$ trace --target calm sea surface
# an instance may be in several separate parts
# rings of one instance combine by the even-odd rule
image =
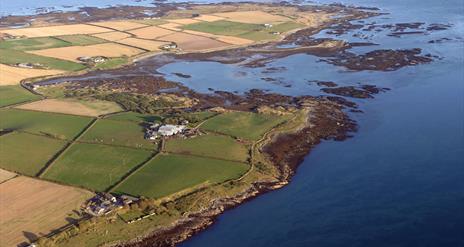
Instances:
[[[401,38],[389,37],[384,32],[364,34],[371,35],[370,40],[381,45],[376,47],[358,48],[352,51],[362,53],[373,49],[390,48],[422,48],[425,52],[442,57],[430,64],[404,68],[394,72],[348,72],[341,68],[319,62],[319,58],[308,55],[296,55],[274,61],[269,67],[287,67],[286,71],[264,75],[268,77],[280,78],[280,83],[270,83],[260,79],[264,76],[262,68],[246,69],[239,66],[206,62],[180,63],[169,64],[158,70],[171,79],[180,81],[197,90],[206,92],[210,88],[242,92],[254,88],[259,88],[291,95],[320,94],[318,86],[307,82],[313,80],[331,80],[341,85],[355,85],[359,83],[368,83],[391,88],[389,92],[379,95],[375,99],[358,101],[364,113],[351,115],[358,121],[360,128],[355,137],[343,142],[326,142],[318,146],[305,160],[291,183],[283,189],[266,194],[227,212],[220,216],[216,224],[181,245],[185,247],[224,246],[317,246],[414,246],[464,247],[464,15],[464,2],[460,0],[439,1],[425,0],[342,0],[343,3],[379,7],[390,15],[369,19],[380,24],[405,22],[448,23],[454,25],[449,30],[436,32],[426,35],[408,35]],[[8,11],[15,13],[28,8],[31,1],[14,1],[6,0],[0,5],[1,13]],[[102,1],[79,0],[75,5],[88,5],[125,4],[132,1],[106,0]],[[33,1],[37,7],[61,6],[73,1]],[[452,39],[439,44],[431,44],[427,42],[439,38]],[[352,41],[361,41],[351,37],[354,31],[340,37]],[[176,72],[192,75],[189,79],[175,77]],[[320,32],[319,37],[329,36]],[[149,4],[144,1],[135,4]],[[318,1],[326,4],[332,1]]]

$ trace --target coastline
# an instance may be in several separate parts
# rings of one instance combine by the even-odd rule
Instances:
[[[323,140],[331,139],[341,141],[349,137],[349,132],[356,132],[356,125],[343,110],[343,104],[339,102],[340,98],[312,98],[306,107],[315,108],[308,116],[311,120],[307,121],[305,126],[301,126],[299,132],[279,133],[274,133],[261,148],[273,162],[273,164],[280,172],[277,180],[271,182],[267,181],[255,181],[247,190],[232,197],[218,198],[214,199],[210,208],[200,211],[192,212],[169,226],[161,228],[143,236],[127,241],[110,244],[109,246],[172,246],[185,240],[213,224],[218,216],[226,210],[237,206],[261,194],[281,188],[290,182],[303,158],[311,152],[312,148]],[[334,47],[318,46],[324,42],[319,40],[314,42],[316,47],[304,47],[300,49],[288,49],[281,51],[266,47],[271,44],[278,45],[279,41],[270,42],[262,44],[254,44],[248,49],[235,47],[227,50],[209,51],[205,53],[167,54],[169,56],[195,61],[206,61],[214,56],[238,51],[240,61],[240,56],[245,57],[254,53],[260,53],[271,54],[267,59],[249,62],[247,66],[253,67],[262,65],[275,59],[299,53],[306,53],[318,55],[322,57],[342,51],[348,48],[344,43],[338,43]],[[327,28],[338,21],[343,22],[359,19],[363,19],[372,16],[358,16],[351,19],[335,20],[331,23],[316,29],[307,28],[296,32],[285,37],[280,41],[294,41],[303,36],[311,36]],[[295,151],[290,153],[282,154],[275,148],[283,145]],[[133,63],[125,67],[108,71],[124,72],[138,66]],[[314,106],[312,100],[325,103]],[[142,63],[149,57],[132,62],[138,62]],[[238,61],[232,57],[231,63]],[[97,71],[89,74],[101,73]],[[155,56],[164,56],[157,53]],[[381,70],[389,67],[383,66]],[[401,67],[409,65],[401,64]],[[83,76],[89,76],[88,72]]]
[[[254,183],[245,191],[233,197],[225,198],[218,198],[213,201],[211,207],[202,211],[194,212],[179,220],[170,226],[164,227],[147,234],[128,241],[120,242],[108,245],[112,247],[147,247],[151,246],[156,247],[173,246],[188,239],[198,232],[200,232],[213,224],[218,216],[226,210],[234,208],[265,193],[282,188],[289,183],[305,156],[309,155],[312,149],[323,140],[331,140],[342,141],[350,137],[349,133],[354,133],[357,129],[356,123],[348,117],[348,115],[342,111],[342,106],[326,101],[317,105],[310,106],[316,109],[308,111],[306,124],[297,131],[288,133],[276,131],[271,131],[266,138],[268,142],[266,142],[258,149],[265,149],[268,155],[274,155],[275,165],[280,171],[280,175],[276,181],[270,182],[262,182],[258,181]],[[282,145],[293,148],[294,152],[289,155],[286,153],[285,157],[277,155],[272,150],[273,146],[278,147]],[[329,111],[331,117],[327,117]]]

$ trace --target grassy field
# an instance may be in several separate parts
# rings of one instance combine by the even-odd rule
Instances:
[[[74,62],[59,59],[37,55],[20,51],[14,50],[0,49],[0,63],[8,64],[13,65],[17,63],[36,63],[52,69],[62,70],[69,71],[74,71],[81,70],[86,68],[84,65]]]
[[[120,113],[108,116],[106,119],[113,120],[126,121],[139,122],[150,122],[159,121],[163,120],[159,116],[143,114],[135,112],[123,112],[125,113]]]
[[[183,139],[178,138],[176,139],[169,139],[166,144],[165,150],[168,152],[184,154],[190,154],[209,157],[223,159],[234,160],[244,162],[248,159],[248,149],[243,145],[238,142],[232,138],[227,136],[212,134],[208,134],[206,135],[198,136],[193,138]]]
[[[79,140],[85,142],[100,143],[125,146],[137,148],[150,149],[154,149],[154,144],[144,138],[145,128],[139,123],[127,121],[119,121],[113,120],[101,119],[96,122]]]
[[[0,136],[0,167],[23,174],[34,176],[38,173],[41,168],[43,168],[47,161],[53,157],[65,144],[65,141],[45,137],[31,134],[15,132]]]
[[[79,133],[91,122],[91,118],[78,116],[41,112],[12,109],[2,109],[0,112],[0,129],[7,129],[20,130],[39,134],[48,135],[62,139],[72,139]]]
[[[103,191],[118,181],[133,168],[149,158],[150,152],[138,149],[131,149],[106,145],[79,143],[72,146],[58,159],[44,175],[45,178],[73,185],[81,186],[98,191]]]
[[[59,36],[55,37],[58,39],[68,43],[69,44],[73,46],[81,46],[97,44],[104,43],[108,41],[101,39],[100,38],[87,35],[77,34],[78,35],[73,35]]]
[[[159,198],[194,187],[199,185],[206,184],[216,183],[231,179],[237,178],[248,169],[248,165],[243,163],[188,156],[180,155],[159,155],[130,177],[115,190],[119,193],[125,193],[133,195],[141,195],[152,198]]]
[[[183,26],[184,29],[209,33],[221,35],[226,35],[239,37],[256,41],[272,39],[278,38],[280,36],[277,34],[272,34],[272,32],[285,32],[304,26],[294,22],[287,22],[274,25],[270,28],[266,28],[265,26],[260,24],[242,23],[223,20],[218,21],[210,22],[203,22],[191,24]]]
[[[51,48],[62,47],[71,45],[71,44],[65,41],[52,37],[36,37],[38,38],[18,39],[2,41],[0,43],[0,49],[4,49],[21,50],[23,51],[28,50],[34,50]]]
[[[60,113],[95,117],[105,114],[122,111],[122,108],[117,104],[113,102],[100,100],[83,100],[77,99],[65,98],[63,99],[46,99],[25,104],[16,107],[14,108],[22,109],[39,111]]]
[[[37,95],[31,93],[20,86],[18,85],[14,85],[10,86],[1,86],[0,89],[0,107],[29,101],[36,100],[40,99],[41,97]]]
[[[127,57],[119,57],[117,58],[111,58],[102,63],[99,63],[93,68],[98,69],[103,69],[101,70],[108,69],[116,68],[118,67],[128,63],[128,61],[129,61]]]
[[[269,130],[273,127],[286,120],[286,117],[279,116],[275,115],[266,114],[262,114],[247,112],[228,112],[214,117],[206,121],[201,127],[202,129],[221,133],[229,135],[240,138],[251,140],[256,140],[260,138],[265,132]]]
[[[221,35],[239,36],[242,34],[254,31],[263,30],[264,26],[257,24],[251,24],[234,22],[223,20],[211,22],[201,22],[192,24],[184,25],[182,28],[190,30],[209,33]]]

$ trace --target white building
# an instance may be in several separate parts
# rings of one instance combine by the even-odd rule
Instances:
[[[158,133],[159,135],[164,136],[171,136],[177,134],[181,132],[185,129],[185,126],[183,125],[171,125],[167,124],[169,125],[164,125],[160,127],[159,126]]]

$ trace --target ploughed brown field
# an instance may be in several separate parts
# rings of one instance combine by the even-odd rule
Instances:
[[[114,29],[121,31],[124,31],[139,28],[147,26],[145,25],[140,23],[127,21],[105,21],[103,22],[98,22],[90,23],[90,24],[104,27]]]
[[[222,42],[209,38],[190,34],[184,33],[175,33],[170,35],[165,36],[161,39],[168,41],[175,42],[182,50],[187,51],[198,51],[202,50],[215,49],[223,47],[229,46],[229,44]]]
[[[92,36],[96,36],[95,37],[110,41],[115,41],[123,39],[130,37],[131,37],[131,35],[126,33],[117,31],[112,31],[114,32],[111,32],[95,34]]]
[[[1,169],[0,170],[0,184],[16,176],[18,174]]]
[[[133,38],[125,38],[127,39],[119,40],[118,43],[119,43],[132,46],[151,51],[159,51],[161,46],[165,44],[169,44],[169,42],[156,41],[152,40],[141,39]]]
[[[15,246],[24,242],[33,240],[67,224],[72,217],[75,217],[73,210],[79,209],[83,202],[93,196],[93,193],[82,189],[64,186],[28,177],[20,176],[0,184],[0,190],[1,194],[0,199],[0,242],[2,246]]]

